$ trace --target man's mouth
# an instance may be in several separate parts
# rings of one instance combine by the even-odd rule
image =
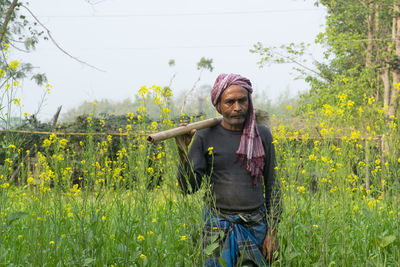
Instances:
[[[232,115],[231,118],[237,119],[241,119],[245,116],[242,114],[240,115]]]

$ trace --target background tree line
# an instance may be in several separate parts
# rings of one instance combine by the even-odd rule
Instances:
[[[315,42],[323,46],[326,50],[322,61],[314,61],[311,67],[308,62],[304,62],[304,57],[308,51],[307,44],[294,44],[278,47],[266,47],[260,43],[256,44],[251,51],[260,56],[259,65],[275,63],[293,63],[295,68],[310,85],[310,90],[301,96],[299,111],[304,114],[325,112],[328,105],[333,107],[333,120],[344,122],[348,125],[361,126],[365,127],[374,123],[374,120],[383,120],[387,126],[400,114],[398,109],[400,82],[400,15],[399,8],[400,2],[395,0],[321,0],[314,3],[326,7],[327,12],[325,29],[316,37]],[[353,113],[350,119],[342,120],[340,114],[344,100],[352,109]]]

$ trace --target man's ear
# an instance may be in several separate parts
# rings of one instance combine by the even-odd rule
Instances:
[[[218,113],[222,115],[221,111],[220,110],[220,100],[219,100],[216,105],[215,107]]]

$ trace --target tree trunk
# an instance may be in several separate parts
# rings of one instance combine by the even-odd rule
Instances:
[[[365,143],[365,179],[366,177],[365,184],[365,188],[366,190],[370,190],[370,179],[369,166],[370,162],[369,157],[370,149],[369,144],[366,138]]]
[[[369,3],[368,6],[367,25],[367,36],[368,42],[367,40],[366,59],[365,64],[367,68],[371,66],[372,65],[373,49],[373,32],[374,18],[375,6],[373,3]]]
[[[386,142],[385,137],[384,134],[381,138],[381,165],[382,169],[381,174],[381,182],[382,196],[386,195],[385,194],[385,178],[383,168],[384,170],[385,162],[385,154],[387,153],[388,145],[387,140]]]
[[[399,91],[397,86],[400,82],[400,62],[398,62],[400,57],[400,24],[399,7],[395,2],[393,6],[394,8],[394,13],[392,29],[392,38],[395,48],[395,53],[396,61],[392,71],[393,80],[393,84],[391,92],[389,107],[389,117],[396,115],[397,111],[397,104]]]
[[[388,64],[384,64],[386,65],[379,76],[381,79],[383,84],[384,90],[383,105],[387,113],[388,107],[389,109],[390,93],[391,88],[390,83],[390,77],[389,68]]]
[[[378,65],[382,68],[380,69],[379,78],[381,79],[383,86],[383,105],[386,115],[388,115],[388,111],[390,103],[391,85],[391,77],[390,73],[391,69],[391,65],[388,63],[390,62],[392,53],[393,53],[392,46],[393,43],[387,42],[386,41],[382,48],[378,47],[379,43],[375,49],[375,50],[380,52],[377,55],[377,59]],[[385,25],[381,26],[379,19],[379,13],[381,9],[380,5],[376,3],[375,14],[375,30],[376,34],[375,38],[384,40],[389,35],[390,25]],[[393,30],[396,30],[392,28],[392,35],[394,36]]]

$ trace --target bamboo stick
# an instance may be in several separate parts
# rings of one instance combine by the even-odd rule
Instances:
[[[217,117],[192,123],[187,125],[188,126],[182,126],[171,129],[164,131],[152,134],[147,137],[147,142],[149,143],[153,143],[155,142],[164,140],[189,133],[194,129],[199,130],[204,128],[208,128],[217,125],[222,119],[222,115],[221,117]]]
[[[221,122],[222,116],[217,117],[189,124],[186,126],[177,127],[172,129],[152,134],[147,137],[147,142],[150,143],[161,141],[191,132],[193,129],[200,130],[200,129],[212,127],[216,125]],[[254,109],[256,119],[256,123],[262,125],[269,125],[269,117],[267,112],[263,110],[258,109]]]

